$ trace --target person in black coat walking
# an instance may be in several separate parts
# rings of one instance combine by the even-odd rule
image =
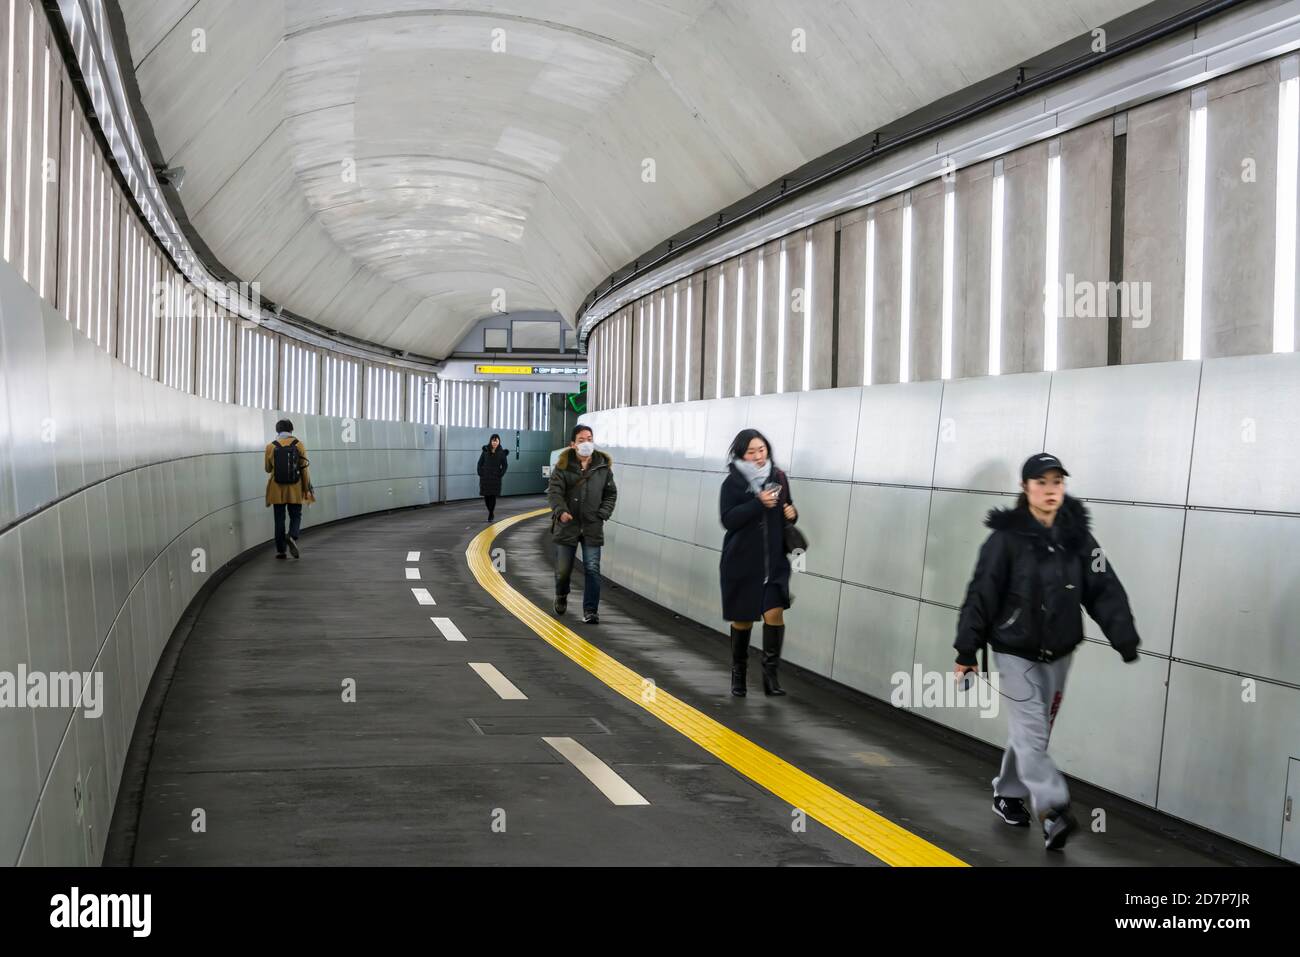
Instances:
[[[791,567],[784,547],[784,523],[797,521],[786,474],[773,463],[770,443],[763,434],[753,429],[744,429],[735,437],[728,454],[728,473],[720,489],[720,517],[725,531],[720,560],[720,578],[723,616],[731,623],[732,667],[732,695],[745,697],[749,641],[754,620],[763,619],[762,663],[763,685],[767,695],[785,695],[778,681],[778,669],[785,628],[782,612],[793,603],[789,590]]]
[[[501,494],[502,480],[508,468],[509,452],[502,447],[500,436],[494,433],[490,438],[489,443],[483,446],[477,466],[477,472],[479,476],[479,493],[484,499],[488,512],[488,521],[493,521],[496,498]]]
[[[1069,474],[1055,456],[1043,453],[1032,456],[1022,466],[1022,490],[1015,508],[990,510],[985,524],[994,530],[982,546],[959,618],[955,643],[957,676],[978,672],[976,653],[981,649],[993,648],[1003,696],[1010,706],[1008,740],[998,777],[993,780],[994,812],[1010,825],[1029,826],[1032,820],[1024,802],[1028,798],[1049,850],[1059,850],[1079,824],[1069,812],[1068,785],[1046,751],[1052,727],[1059,710],[1073,651],[1083,640],[1081,609],[1085,608],[1126,663],[1137,661],[1139,641],[1127,597],[1113,566],[1092,535],[1087,507],[1065,493],[1064,477]]]

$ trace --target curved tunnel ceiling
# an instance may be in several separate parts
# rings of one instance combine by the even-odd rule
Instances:
[[[627,0],[443,0],[439,7],[402,0],[120,0],[143,105],[168,164],[187,169],[180,194],[193,227],[225,266],[295,313],[385,346],[443,358],[503,297],[506,310],[555,309],[569,319],[593,285],[655,243],[843,143],[1143,5],[1144,0]],[[795,30],[805,31],[806,53],[793,50]],[[654,182],[642,179],[645,159],[654,159]]]

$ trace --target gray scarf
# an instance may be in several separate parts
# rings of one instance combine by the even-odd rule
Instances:
[[[770,459],[760,468],[748,460],[737,458],[732,461],[740,473],[747,481],[750,492],[757,494],[766,483],[771,473],[772,463]]]

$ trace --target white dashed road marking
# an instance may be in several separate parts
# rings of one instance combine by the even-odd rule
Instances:
[[[467,641],[466,637],[464,636],[450,618],[441,617],[434,617],[429,619],[435,624],[446,640],[451,641]]]
[[[504,700],[528,700],[526,696],[493,665],[489,663],[469,663],[470,667]]]
[[[606,764],[575,740],[567,737],[543,737],[544,741],[569,761],[615,805],[649,805],[649,801],[633,788]]]
[[[420,605],[434,605],[437,603],[427,588],[411,588],[412,593]]]

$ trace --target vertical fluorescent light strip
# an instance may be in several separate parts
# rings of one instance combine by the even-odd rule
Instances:
[[[753,395],[761,395],[762,346],[763,342],[762,331],[764,297],[764,263],[765,257],[760,249],[757,259],[756,294],[755,329],[755,351],[754,384]]]
[[[651,295],[649,308],[650,322],[648,338],[649,342],[647,356],[647,376],[649,380],[647,391],[647,399],[649,404],[655,403],[655,360],[656,356],[655,347],[655,304]]]
[[[26,114],[27,118],[25,140],[23,203],[24,210],[22,275],[25,281],[30,282],[31,211],[33,204],[31,200],[31,157],[33,133],[34,51],[34,26],[37,13],[34,7],[28,13],[28,46],[26,63],[27,81]],[[11,73],[13,69],[12,60],[9,65]]]
[[[41,243],[39,271],[39,294],[44,299],[46,291],[47,212],[49,187],[45,180],[45,162],[49,155],[49,113],[50,109],[49,98],[50,62],[49,49],[47,45],[44,50],[44,88],[43,101],[44,105],[43,116],[41,196]]]
[[[725,272],[719,269],[719,293],[717,319],[716,323],[717,327],[716,398],[722,398],[723,366],[723,352],[725,325],[725,295],[726,287]]]
[[[875,215],[870,215],[867,221],[867,230],[864,287],[864,328],[862,381],[864,385],[872,384],[874,305],[875,239]]]
[[[660,359],[658,381],[658,399],[659,403],[664,403],[664,369],[665,363],[671,361],[671,357],[666,354],[665,350],[666,310],[666,294],[661,293],[660,304],[660,318],[659,327],[660,339],[659,343],[660,353]]]
[[[955,177],[945,184],[944,209],[944,220],[941,337],[941,379],[950,379],[952,375],[954,272],[955,212]]]
[[[1044,328],[1044,372],[1057,370],[1058,348],[1058,325],[1059,301],[1057,293],[1059,284],[1060,196],[1061,191],[1060,140],[1054,140],[1049,144],[1046,225],[1045,271],[1043,292]]]
[[[672,360],[670,402],[677,402],[676,381],[676,358],[678,354],[678,325],[679,321],[678,308],[678,291],[674,285],[672,304]]]
[[[787,314],[787,252],[784,240],[781,240],[779,264],[778,286],[777,349],[776,370],[777,376],[775,391],[779,394],[784,392],[784,376],[785,330]]]
[[[642,370],[644,365],[644,349],[645,331],[644,327],[645,317],[645,306],[643,301],[639,307],[637,361],[636,365],[637,379],[637,405],[644,404],[645,377]]]
[[[1281,80],[1279,88],[1279,113],[1277,167],[1273,347],[1274,352],[1295,352],[1296,246],[1297,212],[1297,177],[1300,173],[1300,57],[1292,55],[1281,62]]]
[[[809,229],[805,245],[804,270],[803,321],[802,391],[810,390],[810,371],[813,303],[813,248],[811,240],[811,229]]]
[[[988,345],[988,375],[1000,375],[1003,275],[1003,235],[1005,188],[1003,160],[995,160],[992,188],[991,234],[990,241],[990,289]]]
[[[734,395],[739,397],[742,393],[742,387],[741,366],[743,333],[742,329],[743,321],[744,271],[744,263],[740,262],[737,271],[735,324],[736,328],[735,346],[734,350],[735,356]]]
[[[1183,358],[1193,360],[1201,359],[1202,299],[1202,282],[1206,169],[1207,119],[1207,90],[1203,87],[1192,93],[1190,120],[1185,265],[1183,340]]]
[[[690,385],[692,328],[692,299],[693,281],[688,278],[686,293],[686,326],[685,333],[686,337],[685,364],[684,376],[685,380],[684,387],[685,399],[689,400],[691,396]]]
[[[911,198],[910,194],[904,198],[902,240],[901,297],[900,322],[900,360],[899,383],[909,382],[910,344],[910,322],[912,253],[911,248],[912,219]]]
[[[6,104],[7,131],[6,136],[4,212],[4,227],[3,252],[5,261],[10,260],[12,193],[13,130],[13,103],[14,71],[13,67],[15,51],[14,38],[17,0],[10,0],[8,37],[9,35]]]

